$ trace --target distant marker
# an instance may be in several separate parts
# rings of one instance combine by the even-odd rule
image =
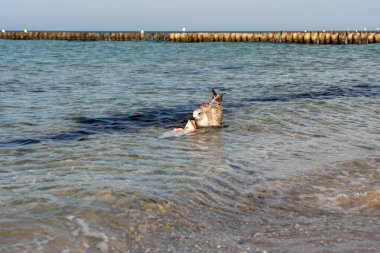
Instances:
[[[186,28],[184,26],[182,29],[182,32],[186,32]]]
[[[26,29],[23,30],[25,31],[23,32],[28,33],[28,30]]]
[[[355,32],[357,33],[358,31],[356,28]]]
[[[144,30],[141,30],[140,33],[143,34],[144,34]]]
[[[366,32],[366,28],[364,28],[364,32]]]
[[[2,29],[2,33],[5,33],[7,31],[4,29]]]
[[[323,30],[323,33],[325,33],[325,30]]]

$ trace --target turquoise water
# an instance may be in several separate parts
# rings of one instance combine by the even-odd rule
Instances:
[[[176,44],[161,42],[78,42],[56,41],[0,41],[0,252],[306,252],[375,252],[378,248],[380,217],[380,45],[325,46],[247,43],[220,43]],[[178,126],[183,126],[200,104],[211,100],[211,87],[225,94],[223,128],[200,129],[192,135],[163,138],[163,134]]]

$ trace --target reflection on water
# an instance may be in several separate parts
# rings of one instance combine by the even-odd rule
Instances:
[[[373,57],[380,49],[378,45],[334,47],[261,44],[181,44],[138,42],[116,42],[0,41],[1,57],[0,96],[0,252],[272,252],[377,252],[380,208],[379,148],[380,138],[380,77],[378,73],[378,59]],[[163,138],[162,134],[177,126],[184,126],[196,106],[211,99],[211,86],[225,93],[225,125],[220,128],[200,129],[194,134]]]

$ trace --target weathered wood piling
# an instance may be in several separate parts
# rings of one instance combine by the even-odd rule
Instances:
[[[180,33],[162,32],[96,32],[34,32],[26,31],[24,32],[16,31],[10,32],[0,32],[0,39],[19,40],[55,40],[78,41],[166,41],[178,43],[222,42],[239,42],[250,43],[255,42],[268,43],[288,43],[330,45],[359,44],[365,44],[380,43],[380,36],[379,32],[319,32],[315,31],[311,32],[252,32],[238,33],[234,32],[230,33],[222,32],[196,32],[192,33],[184,32]]]

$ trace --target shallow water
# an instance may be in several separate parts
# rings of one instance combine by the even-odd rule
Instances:
[[[154,42],[78,42],[56,41],[2,41],[0,48],[0,252],[293,252],[377,252],[380,236],[380,48],[378,44],[354,46],[325,46],[273,44],[226,43],[177,44]],[[225,122],[222,128],[200,129],[194,134],[161,138],[175,126],[184,126],[196,106],[211,99],[211,87],[225,94]]]

